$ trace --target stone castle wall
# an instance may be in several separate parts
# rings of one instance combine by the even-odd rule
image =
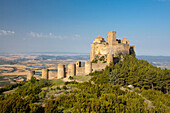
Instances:
[[[98,71],[102,71],[100,70],[105,69],[105,67],[109,64],[105,63],[92,63],[92,72]]]
[[[122,40],[117,40],[116,37],[116,31],[112,31],[108,32],[107,40],[105,41],[103,37],[99,36],[95,39],[91,45],[90,61],[85,61],[85,66],[82,66],[80,61],[78,61],[74,64],[69,64],[67,68],[67,70],[64,64],[58,64],[58,72],[51,72],[47,69],[42,69],[42,78],[47,79],[52,79],[56,78],[59,79],[71,76],[83,75],[87,75],[92,72],[98,71],[102,71],[100,70],[105,69],[106,66],[113,62],[114,63],[119,61],[121,57],[116,57],[119,53],[126,54],[130,54],[135,50],[135,46],[129,45],[129,41],[128,41],[125,36]],[[104,62],[106,62],[107,63],[102,63],[103,61],[100,60],[100,61],[96,63],[92,63],[96,56],[100,56],[98,57],[104,56]],[[33,75],[34,77],[35,71],[30,71],[27,76],[27,80],[30,80]],[[107,60],[106,58],[107,56]]]
[[[53,71],[49,71],[49,78],[47,79],[51,80],[56,78],[57,77],[57,73],[59,72]]]
[[[79,67],[77,68],[76,69],[76,75],[85,75],[85,67]]]
[[[134,49],[134,46],[130,46],[129,43],[129,42],[126,38],[125,36],[122,40],[117,40],[116,37],[116,31],[110,31],[109,33],[108,31],[107,41],[105,42],[104,38],[100,36],[97,37],[93,42],[92,44],[91,42],[91,48],[90,61],[93,61],[94,60],[96,56],[104,56],[108,54],[114,54],[112,55],[116,56],[120,53],[125,54],[129,54],[130,48],[132,48],[133,47]]]

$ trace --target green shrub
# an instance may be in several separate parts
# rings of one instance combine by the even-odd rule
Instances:
[[[30,113],[38,113],[36,112],[40,113],[44,113],[44,109],[40,104],[36,103],[31,103],[33,104],[29,104],[30,108]]]
[[[59,87],[55,88],[58,90],[61,90],[61,88]]]
[[[68,79],[73,80],[73,77],[71,76],[68,77],[70,78]]]
[[[54,99],[55,98],[54,95],[50,95],[52,96],[49,98]]]
[[[67,87],[64,85],[62,88],[65,90],[67,90]]]
[[[72,84],[78,84],[78,82],[76,82],[75,80],[73,81],[68,82],[68,81],[64,83],[65,85]]]

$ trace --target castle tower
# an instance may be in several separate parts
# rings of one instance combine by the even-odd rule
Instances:
[[[35,71],[29,71],[27,75],[27,81],[32,79],[30,78],[35,75]]]
[[[77,76],[81,67],[81,61],[77,61],[76,64],[76,74]]]
[[[81,67],[81,61],[77,61],[76,64],[76,68],[79,67]]]
[[[66,77],[65,76],[65,65],[61,64],[58,64],[58,78],[57,76],[58,79]]]
[[[95,60],[95,44],[93,43],[91,43],[91,49],[90,60],[91,62],[94,58]]]
[[[108,32],[107,42],[110,46],[118,44],[118,42],[116,40],[116,31],[112,31]]]
[[[74,64],[69,64],[68,66],[67,77],[71,76],[75,76],[76,74],[76,65]]]
[[[85,61],[85,74],[88,74],[92,72],[92,62],[88,61]]]
[[[107,62],[109,65],[112,61],[113,63],[113,55],[112,54],[108,54],[107,57]]]
[[[129,42],[126,38],[125,36],[121,41],[121,43],[125,44],[129,44]]]
[[[44,79],[48,79],[49,77],[49,69],[42,69],[42,78]]]

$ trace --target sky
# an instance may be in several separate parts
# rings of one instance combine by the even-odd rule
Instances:
[[[90,45],[97,36],[100,35],[106,39],[108,31],[117,31],[117,39],[121,39],[125,36],[130,41],[130,45],[135,45],[136,54],[139,55],[167,56],[170,56],[170,0],[0,0],[0,52],[65,52],[90,53]]]

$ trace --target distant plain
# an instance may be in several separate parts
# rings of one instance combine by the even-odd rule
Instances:
[[[15,53],[11,54],[5,53],[0,53],[0,87],[6,86],[7,85],[21,82],[26,80],[26,76],[29,70],[34,70],[37,72],[35,73],[37,76],[41,76],[41,70],[42,68],[46,68],[50,69],[50,73],[53,77],[54,76],[57,74],[57,64],[61,63],[66,65],[66,66],[70,63],[74,63],[79,60],[83,62],[90,59],[90,57],[88,54],[76,53],[57,53],[53,52],[49,53],[48,52],[44,53]],[[146,60],[153,65],[157,67],[170,69],[170,56],[137,56],[138,59],[141,59]]]

